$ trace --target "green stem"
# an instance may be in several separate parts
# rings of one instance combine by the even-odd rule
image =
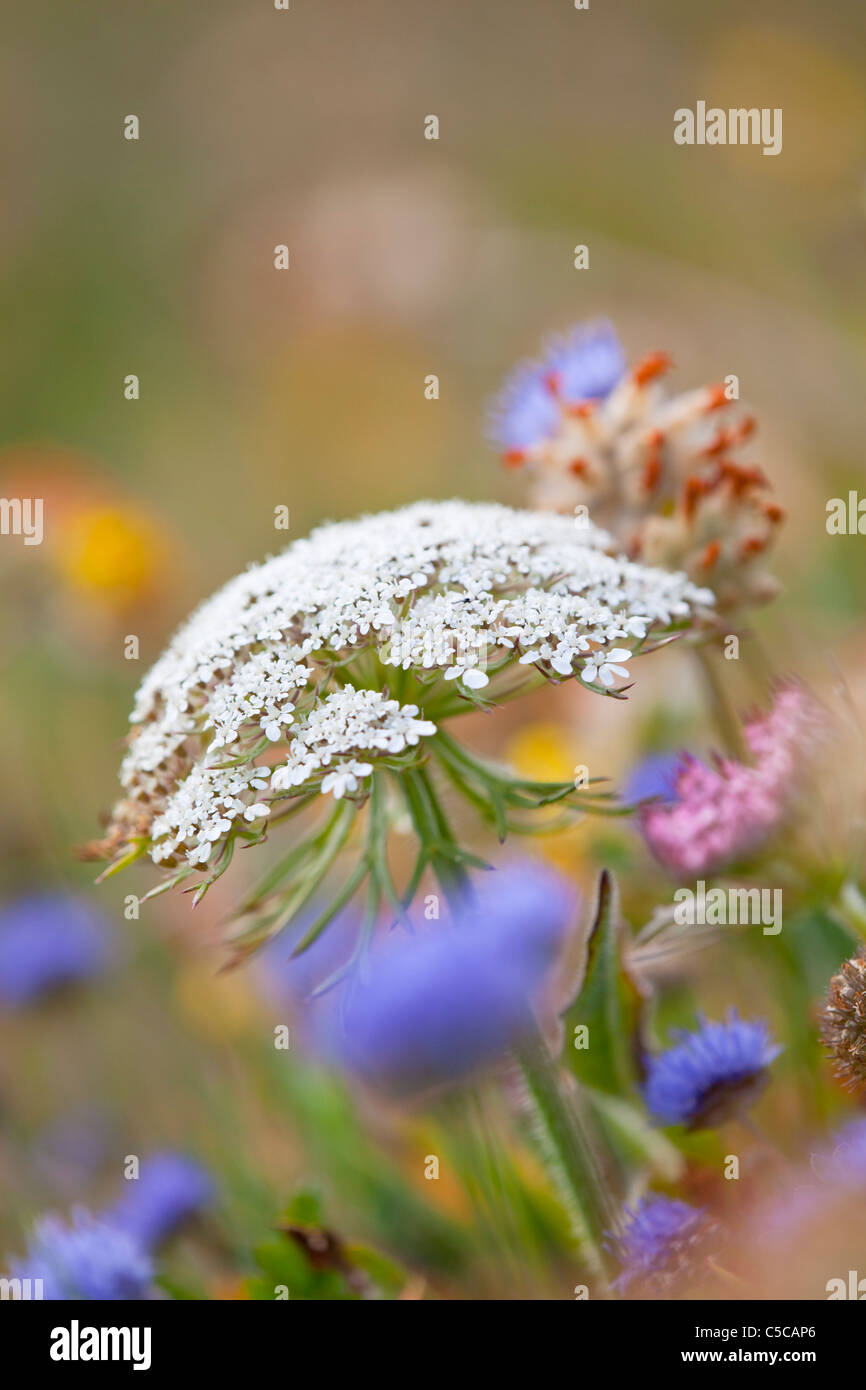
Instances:
[[[745,742],[741,724],[732,706],[727,692],[717,670],[712,651],[707,645],[698,645],[693,648],[700,667],[711,710],[726,753],[747,765],[752,762],[752,756]]]
[[[290,923],[315,893],[346,842],[355,820],[356,808],[350,801],[339,801],[335,806],[324,827],[317,835],[300,847],[301,859],[307,861],[296,883],[281,896],[272,910],[257,918],[232,938],[232,945],[242,951],[249,951],[271,936],[275,936]],[[268,886],[271,891],[294,863],[293,851],[277,866],[270,877],[277,880]],[[309,931],[294,952],[293,956],[309,946],[316,937]],[[316,936],[322,931],[331,918],[320,919],[316,927]],[[244,911],[250,911],[257,903],[248,899]]]
[[[498,1279],[504,1272],[513,1288],[520,1290],[526,1277],[526,1251],[521,1246],[515,1226],[515,1204],[508,1200],[497,1163],[491,1136],[483,1118],[482,1103],[475,1087],[469,1086],[455,1089],[440,1100],[438,1109],[442,1125],[443,1139],[450,1149],[450,1156],[472,1207],[480,1242],[489,1261],[494,1262]]]
[[[506,769],[478,758],[441,728],[430,743],[431,750],[459,789],[477,808],[486,806],[489,800],[494,815],[499,804],[504,818],[506,807],[535,812],[541,807],[563,803],[573,811],[602,815],[621,816],[631,810],[615,803],[611,790],[590,791],[577,786],[573,781],[549,782],[515,776]],[[502,826],[508,829],[518,828],[508,819],[502,819]],[[607,779],[595,778],[589,780],[588,787]]]
[[[446,898],[455,910],[464,907],[471,890],[470,879],[457,842],[449,826],[426,768],[418,767],[405,770],[401,780],[410,813],[426,861],[433,870]]]
[[[514,1047],[538,1125],[538,1135],[543,1158],[573,1224],[587,1263],[593,1273],[606,1278],[609,1272],[609,1261],[605,1248],[605,1234],[614,1232],[617,1216],[608,1197],[589,1129],[582,1112],[579,1093],[574,1091],[569,1104],[564,1097],[556,1067],[538,1030],[525,1035]]]
[[[844,924],[847,929],[858,939],[866,938],[866,901],[857,883],[850,879],[844,883],[830,909]]]

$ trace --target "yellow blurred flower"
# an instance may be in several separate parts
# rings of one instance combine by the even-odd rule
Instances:
[[[555,723],[537,722],[524,727],[513,735],[507,746],[507,760],[517,773],[523,777],[544,781],[565,781],[573,779],[577,760],[574,745],[568,730]]]
[[[535,780],[560,782],[573,780],[581,761],[572,732],[560,723],[537,721],[514,733],[506,748],[507,761],[518,775]],[[536,850],[563,873],[574,877],[578,856],[578,845],[584,828],[579,821],[558,832],[539,836],[535,845]],[[553,822],[561,813],[555,805],[547,809],[547,818]]]

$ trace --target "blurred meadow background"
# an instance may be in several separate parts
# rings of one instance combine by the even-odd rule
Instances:
[[[495,1258],[460,1183],[424,1181],[424,1155],[448,1150],[448,1122],[418,1114],[401,1127],[272,1045],[280,1010],[261,965],[221,974],[224,919],[248,872],[242,864],[199,907],[169,893],[127,921],[123,898],[156,882],[146,867],[94,889],[94,866],[76,859],[111,805],[133,691],[175,627],[215,587],[284,543],[273,509],[290,508],[290,540],[317,523],[426,498],[523,499],[484,436],[486,406],[506,372],[552,331],[600,314],[613,320],[631,358],[660,347],[672,353],[681,390],[734,373],[761,426],[753,449],[789,515],[773,559],[784,593],[751,619],[777,672],[796,671],[825,696],[843,680],[855,699],[866,694],[862,539],[825,533],[825,501],[863,486],[863,386],[866,355],[866,12],[856,1],[602,2],[578,13],[567,0],[401,3],[295,0],[285,14],[264,0],[78,2],[9,7],[0,62],[1,495],[45,498],[44,544],[2,537],[2,903],[37,894],[74,894],[104,917],[112,948],[102,970],[82,986],[25,1007],[0,1007],[0,1252],[20,1253],[39,1213],[116,1200],[125,1156],[170,1149],[194,1155],[214,1177],[216,1201],[165,1257],[166,1280],[195,1298],[249,1297],[254,1256],[299,1188],[315,1188],[329,1226],[417,1270],[442,1297],[570,1297],[554,1208],[526,1153],[516,1153],[534,1255],[515,1273]],[[699,684],[677,650],[648,665],[625,706],[567,687],[477,723],[476,742],[536,777],[567,777],[577,762],[619,781],[646,751],[706,746]],[[584,822],[544,848],[589,899],[603,864],[628,875],[627,915],[639,925],[668,890],[631,825]],[[677,148],[673,110],[696,102],[784,108],[784,152],[768,159],[756,148]],[[845,1098],[813,1046],[802,1068],[790,1037],[764,1118],[792,1144],[842,1110]],[[734,1001],[775,1018],[745,952],[723,944],[690,964],[689,987],[712,1013]],[[804,1017],[847,948],[832,926],[786,975]],[[733,697],[746,706],[764,693],[745,661]],[[659,1180],[680,1175],[681,1157],[658,1142]],[[290,246],[291,270],[274,271],[273,247]],[[589,245],[590,269],[573,269],[574,244]],[[140,140],[122,138],[126,114],[139,115]],[[427,113],[440,117],[439,141],[422,138]],[[140,377],[140,400],[123,398],[127,374]],[[439,375],[440,399],[424,399],[427,374]],[[139,660],[124,658],[127,636],[139,637]]]

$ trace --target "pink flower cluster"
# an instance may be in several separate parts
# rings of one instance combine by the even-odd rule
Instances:
[[[744,724],[744,737],[755,762],[751,765],[720,756],[709,766],[685,752],[676,776],[674,801],[669,804],[651,805],[642,811],[640,821],[643,836],[655,857],[673,874],[698,875],[716,872],[733,861],[755,852],[781,823],[801,775],[808,766],[808,755],[827,726],[823,709],[801,685],[792,682],[778,687],[771,712],[753,717]]]

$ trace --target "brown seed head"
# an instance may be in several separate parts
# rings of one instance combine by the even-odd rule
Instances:
[[[834,1060],[836,1073],[850,1089],[866,1084],[866,946],[852,958],[844,963],[830,981],[826,1002],[821,1015],[821,1034]]]

